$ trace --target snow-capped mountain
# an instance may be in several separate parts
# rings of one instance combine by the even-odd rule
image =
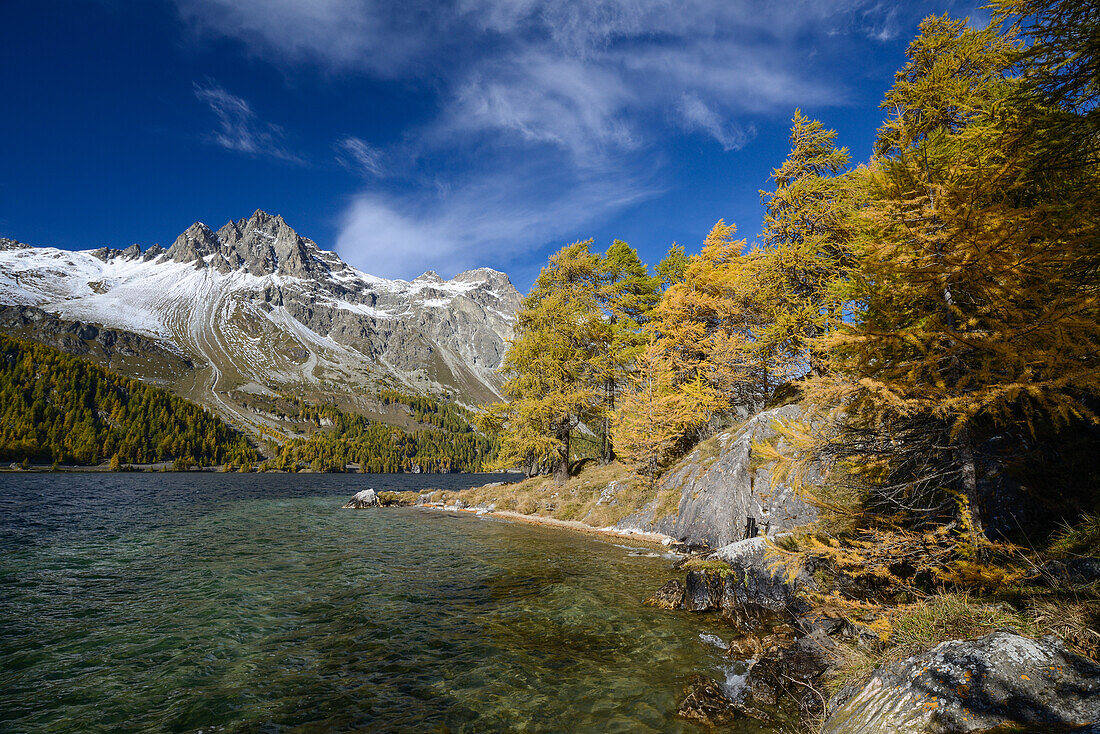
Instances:
[[[290,228],[282,218],[257,210],[250,218],[228,223],[216,232],[199,222],[190,227],[166,250],[162,247],[68,251],[0,239],[0,304],[41,309],[12,317],[24,336],[46,329],[55,333],[79,333],[80,323],[137,335],[154,351],[176,354],[181,358],[154,377],[189,398],[208,404],[241,427],[256,431],[270,424],[263,398],[283,394],[336,401],[352,408],[372,405],[368,393],[377,386],[437,392],[469,405],[497,398],[498,373],[521,297],[504,273],[485,268],[463,272],[448,281],[430,271],[412,281],[382,279],[359,271]],[[126,371],[126,360],[113,355],[112,367]],[[151,380],[147,358],[138,376]]]

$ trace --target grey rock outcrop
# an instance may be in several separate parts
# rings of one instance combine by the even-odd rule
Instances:
[[[621,527],[638,527],[666,534],[691,545],[702,544],[716,548],[750,537],[757,533],[773,535],[816,520],[816,511],[799,497],[796,491],[786,484],[772,485],[773,464],[754,459],[752,442],[777,440],[776,422],[799,420],[804,414],[798,405],[786,405],[753,414],[738,428],[721,433],[699,447],[665,474],[661,481],[662,491],[679,491],[680,497],[676,513],[667,517],[654,517],[656,503],[644,511],[621,522]],[[813,481],[812,471],[806,481]]]
[[[686,578],[682,607],[690,611],[703,612],[716,611],[733,622],[743,632],[793,620],[801,610],[802,603],[796,595],[797,587],[812,585],[812,581],[803,573],[790,584],[781,564],[767,557],[764,539],[759,537],[733,543],[709,555],[708,559],[724,562],[723,568],[688,571]]]
[[[1001,726],[1025,726],[1034,731],[1089,724],[1100,720],[1100,665],[1071,653],[1054,637],[1032,640],[1008,631],[998,631],[972,641],[948,641],[929,651],[877,670],[858,693],[830,713],[822,729],[822,734],[939,734],[949,732],[974,732]]]
[[[159,384],[170,374],[184,374],[194,369],[193,362],[164,342],[127,331],[108,328],[61,318],[35,307],[0,305],[0,331],[9,335],[36,341],[77,356],[89,358],[106,366],[128,365],[142,377],[155,384]]]

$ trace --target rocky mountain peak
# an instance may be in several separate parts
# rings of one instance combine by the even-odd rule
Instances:
[[[7,250],[25,249],[30,247],[30,246],[15,240],[7,238],[0,238],[0,251]]]
[[[507,274],[490,268],[483,267],[462,272],[455,276],[451,281],[458,283],[475,285],[477,291],[485,295],[485,305],[500,313],[507,314],[509,321],[519,309],[522,303],[522,297],[513,284]]]
[[[320,248],[311,240],[302,237],[279,215],[271,215],[258,208],[249,218],[227,223],[216,234],[222,242],[222,253],[231,268],[235,269],[244,268],[253,275],[259,276],[276,273],[297,277],[309,278],[330,270],[330,264],[320,256]]]
[[[91,251],[92,256],[104,262],[117,258],[129,260],[135,260],[141,257],[141,247],[136,242],[126,249],[116,249],[104,246],[95,250]]]
[[[167,252],[169,258],[176,262],[190,262],[202,259],[208,255],[218,252],[220,245],[218,238],[208,226],[201,222],[196,222],[179,235]]]
[[[484,283],[491,288],[495,290],[504,290],[509,291],[515,289],[508,275],[500,271],[485,267],[464,271],[454,276],[453,280],[456,282],[467,283]]]
[[[169,259],[178,262],[195,262],[198,268],[209,266],[224,272],[243,269],[253,275],[262,276],[276,273],[301,278],[314,278],[333,269],[333,258],[327,257],[313,241],[302,237],[279,215],[271,215],[258,208],[250,217],[228,222],[216,232],[198,221],[180,235],[168,251]]]

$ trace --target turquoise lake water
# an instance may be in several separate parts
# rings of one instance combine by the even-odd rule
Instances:
[[[707,618],[643,607],[640,600],[673,575],[671,561],[652,550],[564,531],[411,508],[344,511],[339,506],[359,489],[461,488],[501,478],[462,476],[191,474],[0,474],[0,731],[9,732],[619,732],[701,732],[673,716],[682,687],[692,673],[704,672],[723,680],[729,665],[699,635],[729,636],[729,630]]]

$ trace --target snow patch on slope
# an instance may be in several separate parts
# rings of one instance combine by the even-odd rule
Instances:
[[[228,392],[247,384],[291,387],[299,382],[357,385],[384,372],[413,387],[424,383],[411,352],[402,352],[428,339],[428,353],[438,355],[460,383],[473,379],[496,393],[494,368],[511,332],[519,296],[503,274],[487,269],[463,272],[448,282],[431,272],[411,282],[377,277],[348,266],[336,254],[319,249],[306,256],[325,265],[322,271],[302,278],[279,270],[254,275],[255,262],[227,271],[228,260],[216,253],[197,253],[196,260],[178,262],[167,254],[152,255],[113,250],[77,251],[30,247],[6,240],[0,250],[0,303],[34,306],[65,318],[140,333],[195,359],[208,376],[207,395],[213,405],[245,420],[226,403]],[[338,323],[341,329],[321,334]],[[455,299],[464,301],[459,313]]]

